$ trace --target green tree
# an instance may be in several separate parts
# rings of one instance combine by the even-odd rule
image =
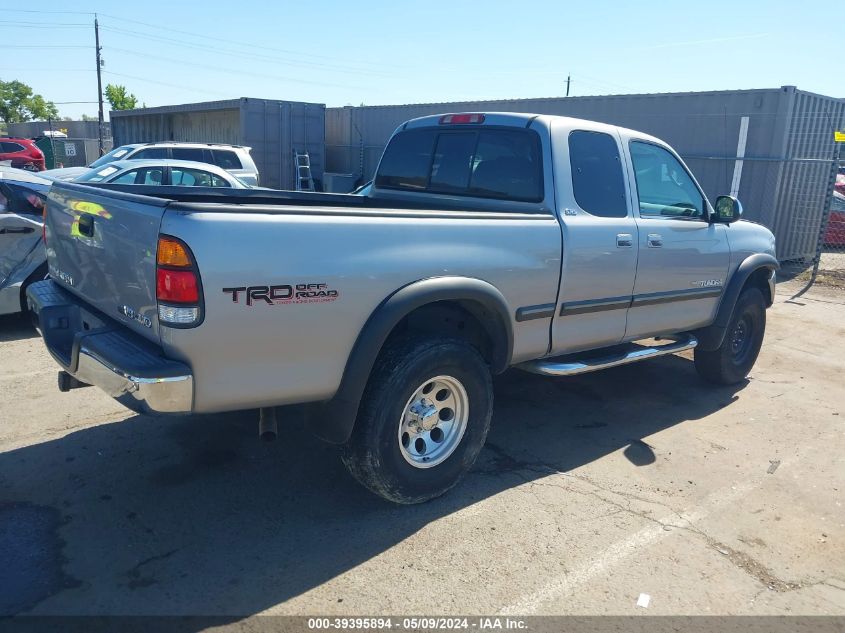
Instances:
[[[98,116],[91,116],[84,113],[81,116],[81,120],[84,121],[98,121]]]
[[[58,109],[54,103],[46,100],[40,95],[34,93],[31,87],[17,80],[7,81],[0,80],[0,119],[6,123],[13,123],[34,120],[44,120],[58,117]]]
[[[108,84],[105,90],[105,95],[113,110],[123,110],[134,109],[137,105],[138,100],[135,95],[128,93],[125,86],[120,85]]]

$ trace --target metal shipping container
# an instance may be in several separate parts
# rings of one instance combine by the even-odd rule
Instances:
[[[35,138],[43,135],[47,131],[62,131],[70,138],[87,139],[98,139],[98,121],[77,121],[55,120],[52,121],[32,121],[16,123],[9,123],[7,127],[9,136],[21,138]],[[109,122],[104,122],[103,138],[111,138],[111,131]]]
[[[778,239],[778,255],[781,260],[807,260],[813,258],[826,197],[834,148],[833,130],[845,127],[845,100],[822,96],[787,86],[775,89],[532,99],[332,108],[326,110],[327,163],[332,171],[358,173],[364,181],[372,177],[383,149],[393,131],[403,121],[420,116],[449,112],[472,111],[487,112],[504,111],[562,115],[604,122],[643,131],[669,142],[685,159],[712,201],[719,194],[735,193],[743,203],[747,219],[756,220],[771,228]]]
[[[321,104],[245,98],[231,100],[119,111],[112,111],[110,115],[115,146],[130,143],[165,141],[186,141],[243,145],[251,148],[251,155],[259,170],[261,185],[281,189],[295,189],[294,150],[309,153],[312,175],[317,181],[322,181],[324,168],[325,105]]]

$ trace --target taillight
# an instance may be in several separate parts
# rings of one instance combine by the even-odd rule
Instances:
[[[462,114],[449,114],[441,116],[439,120],[439,124],[479,124],[483,123],[485,119],[485,115],[480,113],[466,113]]]
[[[158,303],[158,313],[160,322],[174,326],[190,326],[198,324],[201,319],[202,299],[202,292],[198,270],[190,250],[182,241],[170,236],[162,235],[158,239],[156,278],[156,296]]]
[[[157,299],[160,301],[176,303],[182,304],[187,303],[196,304],[199,300],[199,294],[196,276],[193,271],[179,271],[159,268],[157,271]]]

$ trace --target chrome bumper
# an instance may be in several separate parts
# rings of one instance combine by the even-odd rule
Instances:
[[[80,382],[99,387],[109,395],[134,410],[146,413],[188,413],[192,410],[193,390],[193,378],[191,374],[161,377],[151,376],[142,377],[133,375],[117,366],[115,362],[105,360],[83,345],[79,348],[77,371],[68,373]],[[130,399],[139,406],[131,406]]]
[[[65,373],[80,383],[96,386],[132,410],[142,413],[191,413],[193,404],[193,378],[191,370],[186,364],[166,358],[159,347],[129,331],[123,326],[97,312],[50,280],[30,284],[27,294],[29,308],[48,350]]]

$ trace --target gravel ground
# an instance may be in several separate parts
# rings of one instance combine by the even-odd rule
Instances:
[[[295,420],[284,421],[278,442],[259,444],[253,413],[185,418],[156,418],[134,415],[94,388],[60,394],[55,387],[56,366],[22,318],[0,318],[0,614],[320,614],[845,614],[845,360],[845,294],[818,288],[790,302],[785,288],[771,312],[763,352],[748,382],[731,388],[713,388],[700,382],[688,357],[670,357],[570,379],[551,379],[512,371],[496,380],[496,408],[489,443],[471,474],[447,497],[416,507],[395,507],[363,491],[343,470],[335,448],[310,437]],[[636,605],[640,593],[651,596],[647,610]]]

